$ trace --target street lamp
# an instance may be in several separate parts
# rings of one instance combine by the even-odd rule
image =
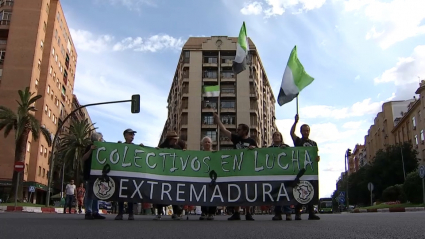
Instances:
[[[348,184],[349,186],[348,181],[349,177],[348,176],[348,171],[349,171],[347,167],[347,163],[352,153],[351,154],[351,149],[347,149],[345,155],[345,165],[346,181],[346,203],[348,210],[349,208],[349,203],[348,188]]]
[[[406,179],[405,166],[404,162],[403,149],[403,144],[400,144],[401,157],[402,161],[402,165],[404,177],[404,182]]]

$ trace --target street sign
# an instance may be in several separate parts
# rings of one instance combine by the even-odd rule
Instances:
[[[339,200],[340,204],[344,204],[345,202],[345,197],[341,197],[340,195]]]
[[[369,182],[368,185],[368,190],[372,192],[374,190],[374,186],[373,183]]]
[[[419,168],[419,174],[420,178],[424,178],[425,174],[425,166],[423,165],[422,164]]]
[[[341,197],[345,198],[345,192],[343,190],[341,193],[340,191],[339,197]]]
[[[15,162],[14,166],[14,170],[19,173],[20,172],[24,171],[25,165],[25,163],[23,162]]]
[[[34,191],[35,193],[35,186],[29,186],[29,192],[33,193]]]

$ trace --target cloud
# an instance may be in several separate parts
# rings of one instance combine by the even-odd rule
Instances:
[[[93,52],[93,53],[97,53],[108,50],[109,48],[109,44],[113,41],[114,37],[110,35],[102,35],[96,36],[92,33],[88,31],[84,30],[76,30],[71,28],[70,31],[74,45],[76,46],[78,52],[79,50]]]
[[[425,45],[420,45],[415,47],[411,56],[407,57],[400,57],[394,67],[384,71],[382,74],[374,79],[375,84],[388,83],[392,83],[396,86],[396,90],[395,94],[393,94],[391,99],[401,99],[403,100],[411,98],[416,90],[419,86],[419,81],[425,78]]]
[[[157,7],[157,4],[153,1],[155,0],[109,0],[108,2],[113,5],[122,5],[126,7],[131,10],[135,10],[138,11],[142,10],[143,5],[144,6]],[[100,0],[97,1],[100,2]],[[102,0],[103,3],[104,0]]]
[[[262,13],[262,3],[258,2],[252,2],[250,3],[245,3],[245,6],[239,11],[244,15],[258,15]]]
[[[355,78],[355,80],[359,80],[360,79],[360,75],[357,75]]]
[[[257,1],[244,3],[244,7],[239,11],[245,15],[259,15],[262,11],[266,18],[279,15],[283,15],[287,9],[297,9],[291,13],[298,14],[305,11],[308,11],[322,7],[325,4],[326,0],[264,0],[264,2]],[[267,5],[267,7],[262,7],[263,5]]]
[[[120,42],[115,44],[112,49],[115,51],[123,51],[121,50],[131,49],[135,51],[140,51],[144,52],[145,51],[156,52],[160,50],[167,49],[181,50],[186,40],[179,38],[178,39],[168,35],[155,35],[145,39],[138,37],[134,38],[130,37],[126,38]]]
[[[346,129],[359,129],[364,122],[365,121],[350,121],[345,123],[344,123],[342,127]]]
[[[158,35],[154,35],[146,38],[138,37],[134,38],[130,37],[125,38],[119,42],[114,42],[115,37],[110,35],[96,35],[88,31],[84,30],[80,30],[70,29],[70,30],[74,44],[76,47],[77,51],[86,51],[94,53],[98,53],[108,51],[120,51],[124,50],[129,49],[136,51],[146,52],[147,51],[151,52],[155,52],[168,49],[180,50],[184,44],[186,40],[181,38],[175,38],[171,36],[164,34]]]
[[[423,9],[425,9],[425,1],[419,0],[408,1],[402,0],[394,0],[390,2],[386,2],[377,0],[350,0],[345,2],[345,11],[352,11],[359,10],[364,8],[364,13],[370,20],[376,26],[372,27],[366,35],[366,39],[376,39],[382,49],[386,49],[394,44],[409,38],[425,34],[425,26],[423,23],[425,16]],[[377,30],[378,27],[382,30]]]
[[[327,118],[342,119],[350,117],[356,117],[365,115],[370,114],[376,114],[381,110],[383,102],[371,102],[371,97],[360,102],[357,102],[350,107],[336,108],[338,107],[323,105],[319,105],[307,106],[300,109],[300,116],[304,118]]]

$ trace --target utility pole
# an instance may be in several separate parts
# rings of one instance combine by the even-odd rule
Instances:
[[[345,167],[346,173],[345,171],[346,175],[346,202],[347,210],[349,210],[349,192],[348,194],[349,188],[349,176],[348,178],[349,164],[347,169],[347,163],[349,159],[349,158],[351,155],[351,149],[347,149],[346,153],[345,154]]]

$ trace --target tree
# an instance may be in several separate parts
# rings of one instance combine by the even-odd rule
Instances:
[[[403,186],[403,190],[406,195],[407,199],[408,200],[412,203],[419,204],[423,202],[422,187],[422,180],[419,176],[418,170],[413,172],[409,173],[406,178],[406,180]]]
[[[61,140],[60,148],[58,154],[63,156],[62,160],[64,160],[65,164],[71,164],[74,172],[74,179],[77,186],[79,182],[80,173],[82,170],[82,163],[81,159],[84,153],[85,148],[91,143],[90,137],[91,133],[95,130],[94,125],[89,122],[87,119],[80,121],[73,121],[67,129],[68,133],[63,136]]]
[[[43,96],[39,95],[34,96],[35,93],[30,92],[29,87],[26,87],[24,91],[20,90],[18,91],[19,97],[17,112],[16,113],[12,110],[4,106],[0,106],[0,131],[4,129],[4,137],[7,137],[13,130],[15,133],[15,147],[14,162],[25,162],[26,148],[29,135],[31,132],[33,140],[38,140],[41,132],[50,147],[51,146],[52,140],[50,132],[44,127],[40,123],[35,117],[33,112],[37,111],[34,104]],[[23,180],[24,176],[22,172],[19,175],[19,184],[18,181],[18,174],[14,170],[12,181],[11,199],[14,199],[14,193],[17,187],[18,190],[17,200],[22,202],[23,190]]]

